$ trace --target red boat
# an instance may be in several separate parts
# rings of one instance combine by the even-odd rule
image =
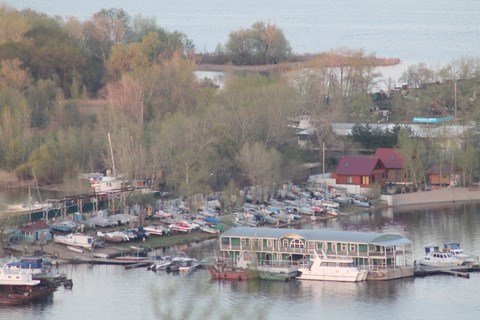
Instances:
[[[251,279],[256,277],[255,273],[250,270],[242,268],[237,268],[232,265],[228,260],[217,259],[214,264],[210,265],[208,269],[213,280],[237,280],[239,281]]]

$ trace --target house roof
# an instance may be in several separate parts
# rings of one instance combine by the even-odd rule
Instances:
[[[371,175],[376,167],[380,163],[381,167],[385,167],[381,160],[377,157],[357,156],[347,156],[342,158],[336,168],[336,175],[351,175],[353,176],[358,175],[367,176]]]
[[[341,231],[333,229],[290,229],[268,228],[242,227],[236,227],[228,230],[221,235],[221,237],[233,237],[273,239],[280,239],[286,237],[299,237],[313,241],[323,241],[359,243],[363,243],[383,245],[395,245],[408,244],[412,243],[410,240],[395,234],[384,234],[373,232]]]
[[[49,229],[49,228],[48,224],[45,221],[39,220],[28,224],[25,226],[19,228],[20,231],[25,232],[32,232],[40,230]]]
[[[380,158],[387,169],[401,169],[405,168],[405,160],[403,156],[401,154],[398,149],[390,148],[377,148],[374,156]]]

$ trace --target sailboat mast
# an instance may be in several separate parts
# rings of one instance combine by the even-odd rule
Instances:
[[[110,151],[111,155],[112,163],[112,172],[114,177],[116,177],[115,163],[114,161],[112,145],[111,140],[110,134],[108,131],[107,135],[108,133],[108,138]]]

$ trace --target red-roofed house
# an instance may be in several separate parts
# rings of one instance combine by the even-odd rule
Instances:
[[[395,183],[406,183],[406,162],[404,158],[401,154],[398,149],[390,148],[377,148],[375,153],[375,157],[379,157],[385,166],[386,170],[386,174],[385,181]]]
[[[348,156],[342,158],[336,168],[334,176],[336,180],[336,184],[349,184],[358,185],[364,187],[371,187],[375,182],[383,186],[386,174],[386,168],[382,161],[377,157],[355,156]]]
[[[36,241],[44,239],[47,240],[51,240],[50,228],[46,222],[42,220],[40,220],[30,223],[25,226],[18,228],[21,231],[22,235],[22,239],[27,240],[34,240]]]

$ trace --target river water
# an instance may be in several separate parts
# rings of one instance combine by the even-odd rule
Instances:
[[[184,32],[194,43],[199,52],[213,52],[219,43],[224,45],[228,40],[229,33],[244,28],[248,28],[256,21],[272,22],[282,30],[296,53],[316,53],[342,47],[354,49],[363,49],[367,54],[374,53],[381,57],[396,57],[407,63],[414,62],[423,62],[434,65],[446,63],[464,56],[478,56],[480,50],[478,14],[480,10],[480,0],[407,0],[399,1],[367,0],[363,1],[351,0],[299,0],[295,1],[261,0],[178,0],[174,1],[160,0],[99,0],[6,0],[2,1],[18,9],[30,8],[49,15],[65,17],[72,16],[82,20],[87,20],[102,9],[122,8],[131,16],[155,17],[158,25],[170,31],[178,30]]]
[[[174,275],[162,272],[154,273],[143,268],[127,270],[120,266],[90,265],[65,265],[58,268],[73,279],[73,289],[58,288],[51,299],[26,306],[0,308],[0,319],[46,319],[50,320],[99,319],[267,319],[357,319],[361,320],[384,319],[477,319],[480,314],[480,305],[477,298],[480,294],[480,273],[472,273],[470,279],[444,275],[379,282],[349,283],[297,281],[284,282],[254,280],[241,282],[223,282],[211,281],[207,270],[200,270],[188,275]],[[478,202],[404,211],[396,210],[384,210],[372,213],[361,212],[320,223],[306,224],[303,228],[334,228],[342,230],[383,232],[400,234],[414,241],[416,258],[421,259],[424,245],[441,245],[445,242],[459,241],[467,253],[480,254],[480,207]],[[206,242],[172,249],[182,249],[190,256],[202,258],[219,246],[216,239]],[[158,251],[159,256],[169,252]]]

